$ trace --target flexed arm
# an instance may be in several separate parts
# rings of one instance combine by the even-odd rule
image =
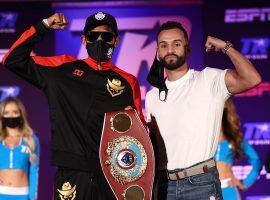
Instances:
[[[45,76],[44,72],[48,69],[40,66],[48,66],[57,65],[56,59],[52,59],[35,56],[31,55],[31,51],[32,52],[35,45],[36,44],[41,41],[44,36],[52,29],[61,29],[66,28],[67,24],[66,18],[60,14],[56,13],[47,19],[40,22],[35,26],[33,26],[22,34],[20,38],[14,43],[8,52],[3,59],[3,63],[8,69],[29,82],[40,88],[44,87],[45,83]],[[47,21],[47,26],[46,24],[44,21]],[[59,57],[57,60],[60,61]]]
[[[214,37],[208,36],[205,46],[206,48],[206,52],[213,51],[217,51],[215,52],[222,51],[222,49],[224,53],[228,55],[234,65],[235,69],[233,70],[228,70],[225,76],[225,82],[229,92],[232,94],[240,93],[252,88],[258,85],[261,81],[261,77],[255,68],[250,61],[246,58],[239,52],[230,45],[230,43],[224,41]]]

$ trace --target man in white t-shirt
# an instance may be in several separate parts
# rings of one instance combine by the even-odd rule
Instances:
[[[218,174],[213,157],[218,141],[219,136],[224,103],[230,95],[245,91],[258,85],[261,81],[261,77],[253,66],[243,55],[233,48],[232,44],[213,37],[208,36],[205,46],[207,52],[212,51],[221,51],[229,57],[234,65],[235,69],[223,70],[212,68],[206,68],[201,71],[197,71],[190,68],[187,63],[187,57],[190,51],[190,47],[187,33],[180,23],[170,21],[162,24],[158,32],[157,43],[157,57],[152,66],[147,79],[154,88],[147,93],[145,103],[147,118],[150,130],[153,134],[155,138],[153,142],[156,147],[157,167],[156,185],[154,192],[154,199],[222,199],[219,179]],[[164,68],[168,78],[164,81]]]

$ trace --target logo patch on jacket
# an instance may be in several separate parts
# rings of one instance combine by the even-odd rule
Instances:
[[[84,73],[84,71],[83,70],[75,69],[73,72],[73,74],[81,77]]]
[[[108,80],[107,86],[106,84],[108,92],[110,93],[112,97],[114,97],[120,95],[124,90],[125,86],[121,86],[121,81],[118,79],[113,79],[111,82],[110,79],[106,79]]]
[[[76,185],[73,187],[72,188],[69,182],[65,182],[62,186],[62,190],[58,189],[57,189],[59,193],[59,196],[61,200],[74,200],[76,196]]]

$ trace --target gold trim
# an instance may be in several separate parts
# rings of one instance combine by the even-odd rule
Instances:
[[[108,146],[106,151],[107,155],[107,160],[105,161],[105,165],[110,166],[110,174],[114,177],[115,181],[123,185],[134,181],[139,179],[145,172],[147,165],[147,155],[143,146],[136,138],[129,136],[122,136],[117,138],[113,139],[113,141],[108,143]],[[114,166],[113,154],[115,149],[121,150],[122,149],[128,149],[128,146],[132,144],[134,144],[139,148],[141,155],[141,159],[142,163],[140,167],[135,165],[132,169],[128,169],[126,170],[122,169],[117,166]],[[135,176],[131,176],[130,174],[136,170],[137,171],[138,169],[139,173]]]

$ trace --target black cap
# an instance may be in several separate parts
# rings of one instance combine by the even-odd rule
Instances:
[[[107,13],[103,12],[98,12],[88,17],[85,23],[85,26],[83,31],[85,35],[87,32],[87,31],[91,30],[98,26],[102,25],[106,25],[112,28],[112,30],[115,34],[117,37],[118,33],[118,30],[117,23],[114,17],[114,16],[111,15]]]

